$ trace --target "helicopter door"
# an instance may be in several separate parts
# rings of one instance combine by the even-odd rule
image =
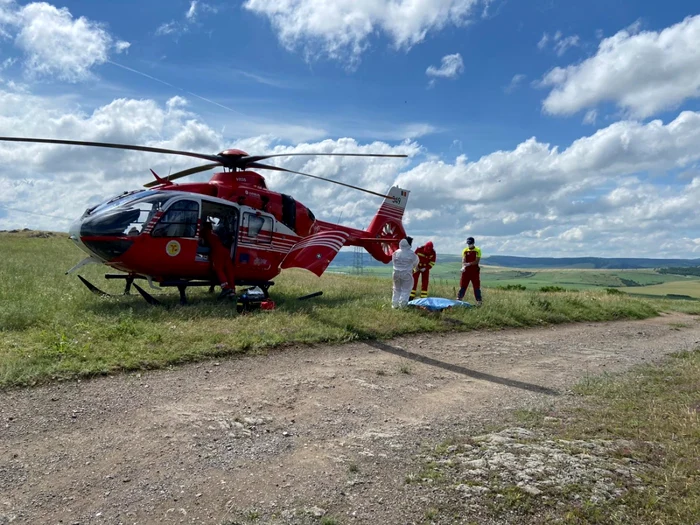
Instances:
[[[212,223],[213,232],[218,236],[224,246],[230,250],[231,259],[234,260],[237,243],[237,236],[239,217],[238,208],[214,202],[202,201],[202,222],[208,222]],[[204,245],[201,238],[197,253],[197,260],[208,259],[209,247]]]

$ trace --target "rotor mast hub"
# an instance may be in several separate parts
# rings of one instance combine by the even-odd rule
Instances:
[[[223,167],[235,170],[245,170],[246,164],[244,158],[250,156],[245,152],[238,149],[228,149],[221,152],[217,155]]]

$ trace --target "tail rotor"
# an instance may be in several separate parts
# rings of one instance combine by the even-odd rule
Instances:
[[[399,230],[399,226],[392,222],[386,222],[379,233],[378,238],[383,239],[392,240],[396,239]],[[392,242],[381,242],[381,248],[385,255],[390,257],[394,253],[395,249]]]

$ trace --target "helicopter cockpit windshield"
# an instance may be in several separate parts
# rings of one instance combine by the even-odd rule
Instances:
[[[80,228],[80,236],[116,236],[127,235],[132,236],[139,235],[157,211],[162,210],[166,202],[174,196],[158,191],[142,191],[109,201],[95,208],[84,218]]]
[[[85,211],[84,216],[94,215],[122,205],[132,201],[144,198],[151,195],[157,194],[158,190],[134,190],[136,191],[125,192],[119,195],[90,208]]]

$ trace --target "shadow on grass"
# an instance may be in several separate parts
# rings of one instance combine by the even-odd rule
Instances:
[[[188,301],[186,305],[180,305],[177,290],[173,293],[169,291],[145,289],[162,304],[155,306],[150,305],[136,292],[132,291],[130,295],[114,294],[108,298],[96,298],[88,293],[83,302],[85,308],[90,310],[97,315],[118,316],[126,310],[131,310],[135,313],[147,316],[154,313],[177,310],[184,312],[195,310],[199,316],[213,318],[230,317],[233,309],[233,302],[218,299],[218,287],[215,293],[209,293],[202,290],[187,294]],[[286,292],[276,293],[271,289],[270,299],[275,302],[277,310],[293,313],[307,313],[315,307],[332,308],[346,305],[352,301],[361,298],[362,295],[342,297],[337,295],[321,296],[299,301],[299,298],[311,292]],[[242,286],[241,291],[247,288]]]
[[[505,378],[473,370],[457,365],[441,361],[395,347],[379,341],[362,341],[367,345],[379,350],[390,353],[394,355],[453,372],[477,379],[538,393],[556,396],[561,395],[557,391],[538,385]]]

